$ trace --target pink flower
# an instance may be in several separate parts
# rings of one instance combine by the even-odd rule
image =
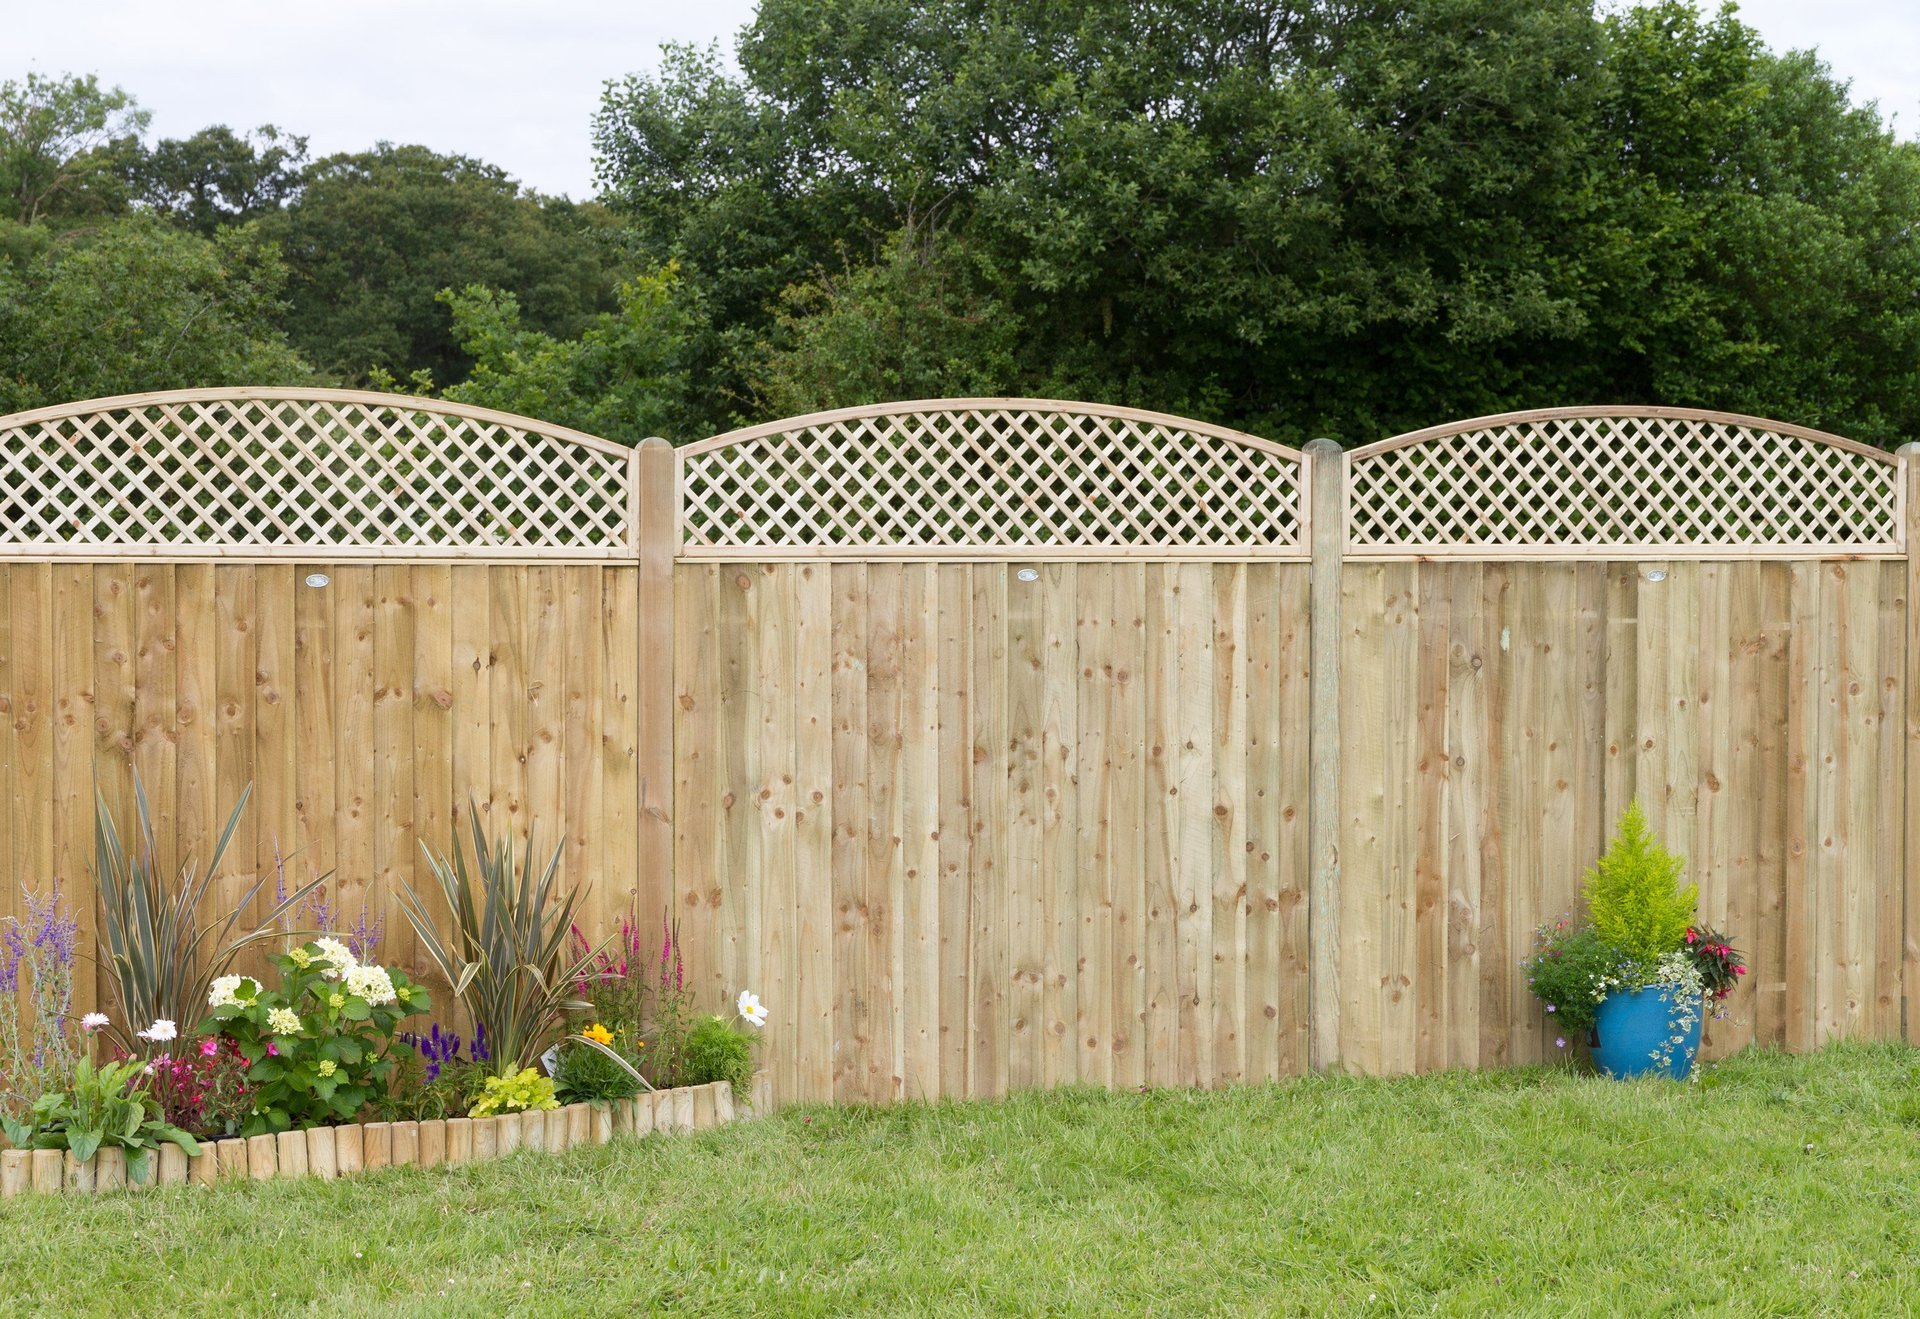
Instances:
[[[218,1051],[218,1040],[212,1036],[201,1041],[200,1052],[203,1056],[212,1056]]]
[[[270,1040],[267,1045],[267,1052],[269,1056],[278,1056],[278,1052],[277,1045]]]
[[[1557,1037],[1555,1043],[1557,1048],[1565,1048],[1567,1043],[1564,1037]]]

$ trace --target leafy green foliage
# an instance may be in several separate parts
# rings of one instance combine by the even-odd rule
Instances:
[[[560,1044],[553,1078],[560,1103],[615,1101],[633,1097],[645,1087],[638,1070],[643,1048],[635,1033],[626,1027],[604,1032],[608,1038],[569,1037]]]
[[[512,1072],[487,1077],[481,1094],[468,1113],[469,1117],[485,1117],[510,1112],[559,1108],[554,1082],[530,1066],[516,1073]]]
[[[81,1058],[76,1065],[69,1090],[43,1094],[34,1103],[24,1120],[0,1116],[0,1126],[13,1148],[66,1150],[78,1161],[90,1160],[102,1146],[124,1148],[129,1154],[128,1172],[136,1181],[148,1181],[148,1157],[163,1141],[177,1144],[190,1155],[200,1152],[196,1138],[162,1120],[158,1106],[150,1103],[143,1080],[144,1064],[132,1059],[106,1063],[96,1068],[89,1058]]]
[[[1563,1033],[1557,1038],[1577,1041],[1594,1027],[1599,1003],[1620,983],[1622,954],[1600,937],[1590,925],[1576,926],[1564,921],[1537,931],[1535,953],[1523,964],[1531,990],[1550,1014],[1549,1028]]]
[[[181,232],[150,218],[128,218],[56,239],[46,227],[19,229],[0,220],[0,413],[72,400],[193,385],[300,383],[312,375],[274,326],[285,272],[273,250],[248,229],[224,230],[212,241]]]
[[[270,959],[282,976],[279,989],[266,989],[249,977],[235,977],[213,986],[211,1015],[201,1029],[228,1034],[250,1065],[248,1079],[255,1089],[253,1108],[240,1133],[247,1136],[352,1120],[362,1107],[382,1099],[395,1064],[391,1054],[395,1029],[406,1016],[430,1010],[429,996],[396,968],[360,966],[336,939],[307,943]]]
[[[727,1018],[719,1014],[700,1017],[688,1032],[684,1044],[684,1056],[677,1084],[693,1086],[720,1081],[729,1082],[737,1096],[745,1096],[750,1090],[753,1072],[753,1052],[756,1040],[741,1031]]]
[[[740,40],[737,76],[712,52],[672,48],[656,72],[611,83],[594,130],[602,184],[648,260],[681,262],[690,315],[686,369],[707,430],[799,407],[943,389],[976,377],[1009,392],[1087,398],[1198,415],[1290,441],[1324,433],[1349,443],[1505,407],[1613,401],[1701,405],[1776,415],[1890,443],[1920,425],[1920,231],[1920,146],[1897,140],[1812,58],[1771,54],[1729,11],[1708,19],[1682,0],[1597,16],[1589,0],[1429,0],[1267,7],[1196,0],[1059,5],[1043,0],[765,0]],[[957,255],[902,263],[902,232]]]
[[[209,998],[209,986],[245,947],[279,934],[275,924],[328,878],[321,874],[280,901],[259,921],[248,927],[241,921],[267,880],[263,875],[232,905],[224,921],[202,927],[200,914],[251,794],[251,786],[242,792],[203,866],[192,856],[171,866],[160,853],[143,784],[135,776],[135,850],[129,853],[104,795],[96,793],[96,843],[94,875],[101,912],[98,934],[100,961],[110,977],[125,1032],[140,1032],[157,1022],[173,1023],[177,1029],[198,1018]],[[130,1054],[144,1054],[160,1042],[123,1034],[119,1045]],[[168,891],[167,871],[177,874],[177,885]]]
[[[245,223],[273,213],[298,194],[307,157],[307,139],[266,124],[250,134],[237,134],[223,125],[215,125],[183,139],[163,139],[140,155],[131,168],[139,201],[155,213],[202,237],[213,238],[222,227]]]
[[[1602,941],[1636,964],[1653,965],[1665,953],[1680,950],[1692,923],[1698,899],[1698,885],[1680,886],[1684,859],[1665,850],[1651,832],[1638,801],[1631,802],[1618,823],[1612,842],[1585,877],[1584,890],[1593,930]]]
[[[45,218],[84,218],[116,213],[125,206],[124,164],[136,151],[150,117],[120,88],[102,89],[94,76],[46,76],[30,71],[23,80],[0,82],[0,217],[26,224]]]
[[[563,1028],[568,1014],[589,1008],[574,992],[603,944],[582,951],[569,940],[586,888],[558,889],[556,880],[564,843],[556,848],[544,868],[536,869],[531,837],[519,861],[512,832],[490,844],[476,807],[470,801],[468,811],[474,855],[471,869],[456,831],[450,856],[435,852],[423,842],[422,849],[444,897],[451,933],[450,939],[410,883],[403,882],[397,897],[423,948],[477,1022],[485,1027],[494,1061],[500,1068],[526,1067]]]

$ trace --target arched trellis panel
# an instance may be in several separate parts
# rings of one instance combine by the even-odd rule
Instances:
[[[1889,556],[1905,552],[1905,494],[1898,457],[1847,438],[1791,424],[1735,414],[1659,407],[1565,407],[1479,417],[1398,436],[1348,452],[1344,500],[1348,556],[1603,558],[1621,555],[1691,558]]]
[[[966,398],[892,403],[817,413],[719,435],[681,449],[680,553],[689,558],[759,557],[1305,557],[1308,532],[1304,462],[1301,452],[1245,433],[1165,414],[1102,405],[1037,399]]]
[[[61,405],[0,418],[0,552],[54,557],[291,558],[363,559],[394,556],[592,560],[632,557],[637,540],[635,456],[629,447],[529,418],[439,400],[346,390],[291,388],[224,388],[131,395]]]

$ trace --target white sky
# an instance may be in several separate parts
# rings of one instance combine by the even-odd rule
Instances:
[[[365,148],[380,138],[479,156],[543,191],[586,197],[593,191],[589,123],[606,79],[654,66],[662,40],[721,41],[724,52],[754,11],[752,0],[169,0],[0,0],[0,81],[29,71],[96,73],[104,83],[122,85],[152,112],[155,135],[179,137],[216,122],[241,130],[269,122],[308,136],[314,155]],[[1742,14],[1776,49],[1818,47],[1839,76],[1853,81],[1856,100],[1877,99],[1906,138],[1920,129],[1920,0],[1749,0]]]

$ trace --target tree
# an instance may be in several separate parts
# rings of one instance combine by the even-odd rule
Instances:
[[[132,167],[135,196],[144,207],[203,237],[211,237],[220,227],[243,223],[274,212],[296,194],[307,157],[307,139],[265,125],[243,136],[220,124],[201,130],[186,139],[164,139],[139,155]]]
[[[76,236],[56,239],[43,228],[0,228],[0,414],[79,399],[142,391],[229,384],[289,384],[306,380],[312,374],[272,325],[284,272],[272,248],[246,229],[225,231],[210,241],[172,229],[148,217],[135,217],[100,224]]]
[[[1588,0],[1161,0],[1098,0],[1068,7],[1039,0],[763,0],[730,74],[712,52],[671,49],[659,73],[610,85],[595,126],[602,185],[648,259],[680,261],[692,306],[688,367],[710,426],[769,413],[796,396],[768,358],[808,339],[807,316],[847,316],[846,290],[899,277],[890,245],[908,223],[937,229],[967,260],[950,273],[1010,334],[1013,388],[1192,413],[1291,441],[1325,433],[1351,443],[1482,411],[1550,403],[1629,401],[1759,409],[1886,439],[1917,424],[1914,282],[1920,148],[1897,141],[1813,59],[1770,54],[1730,12],[1702,20],[1684,0],[1599,17]],[[973,321],[922,318],[917,332],[953,338],[913,350],[929,360],[962,361]],[[843,402],[872,383],[856,370],[805,393]]]
[[[150,118],[121,88],[101,89],[95,77],[66,75],[52,79],[30,71],[23,80],[0,83],[0,203],[6,215],[22,224],[46,218],[111,214],[125,208],[124,163],[136,148]]]
[[[442,382],[463,380],[470,365],[436,296],[441,289],[479,285],[510,291],[532,327],[569,338],[614,305],[614,268],[620,258],[601,209],[530,195],[499,169],[473,159],[383,143],[370,152],[327,157],[307,169],[295,199],[262,222],[264,234],[280,243],[290,273],[285,328],[295,347],[323,369],[348,378],[365,378],[371,367],[402,376],[423,369]]]

